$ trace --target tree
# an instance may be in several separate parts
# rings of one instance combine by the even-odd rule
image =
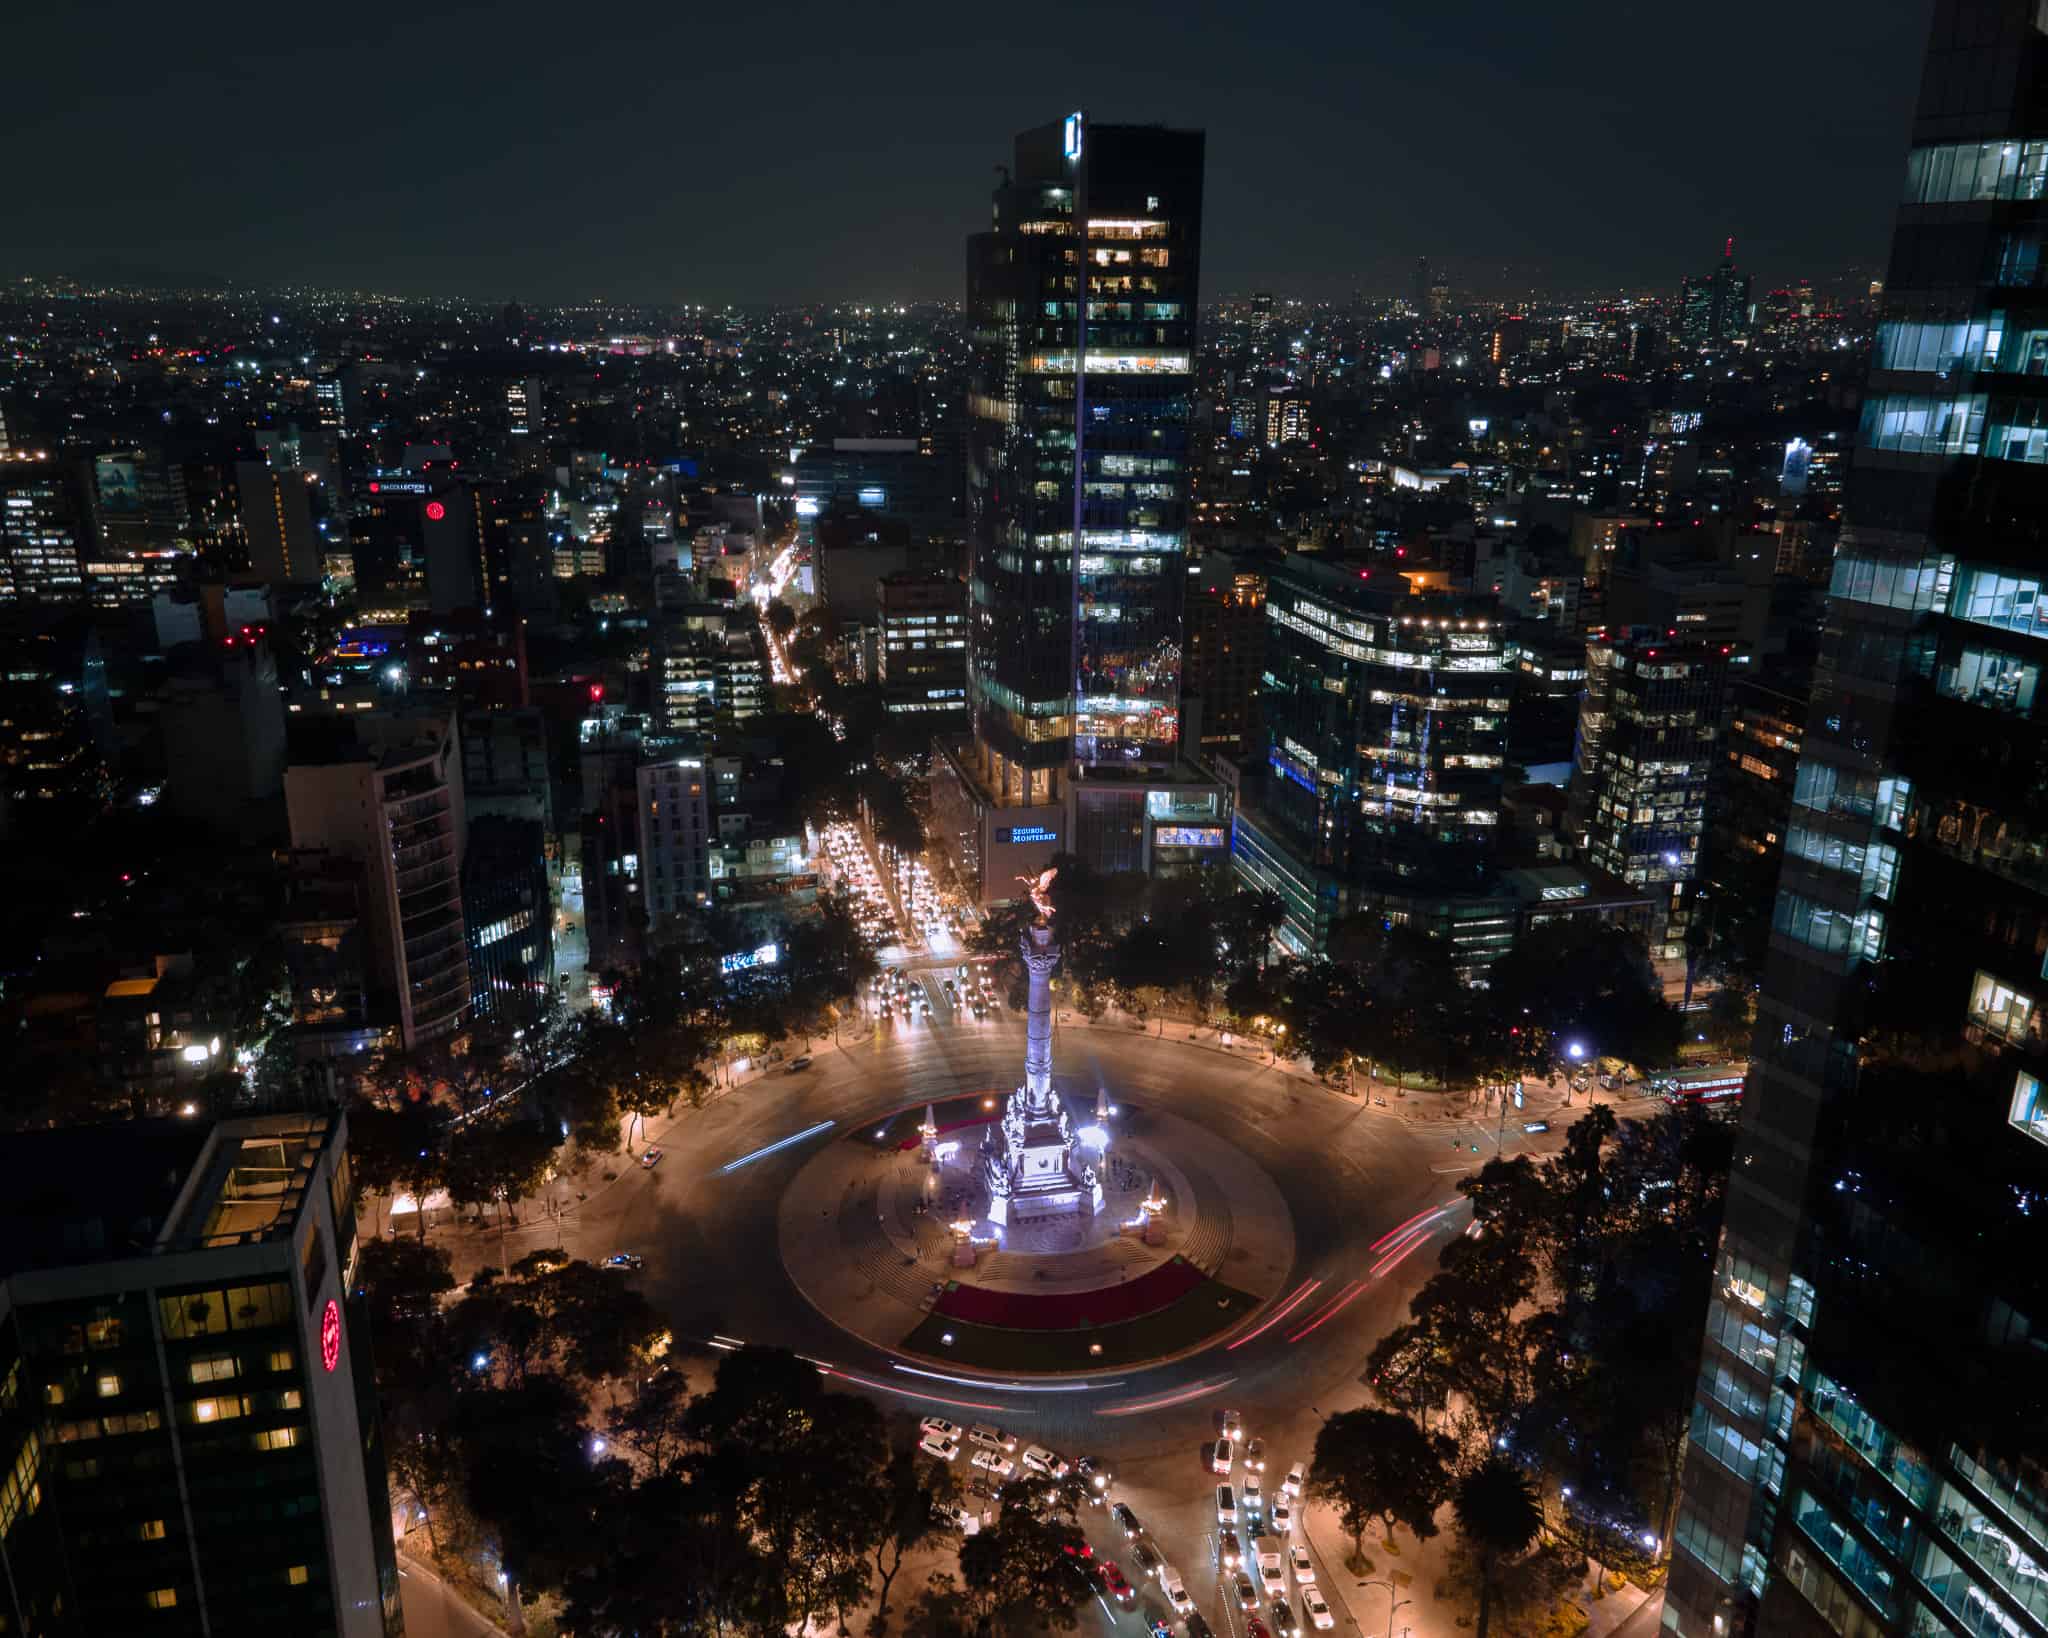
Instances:
[[[786,640],[797,627],[797,617],[794,610],[783,600],[778,598],[769,600],[765,610],[766,620],[769,628],[778,639]]]
[[[458,1398],[447,1428],[470,1506],[495,1534],[514,1610],[524,1588],[558,1589],[607,1552],[608,1515],[624,1487],[624,1464],[596,1457],[584,1419],[582,1396],[558,1377],[535,1373],[513,1386],[477,1386]]]
[[[755,1605],[750,1621],[762,1632],[779,1632],[826,1614],[838,1615],[865,1598],[871,1583],[868,1560],[882,1524],[874,1502],[886,1441],[879,1412],[869,1400],[827,1392],[815,1367],[779,1349],[745,1348],[723,1356],[711,1390],[692,1403],[687,1423],[701,1450],[698,1468],[763,1568],[749,1590]]]
[[[946,1528],[936,1509],[955,1489],[950,1469],[925,1460],[913,1447],[901,1446],[893,1449],[874,1493],[880,1514],[873,1552],[875,1571],[880,1580],[879,1602],[871,1633],[886,1631],[891,1588],[906,1555],[943,1537]]]
[[[1480,1559],[1480,1598],[1475,1638],[1486,1638],[1492,1597],[1501,1561],[1520,1555],[1535,1539],[1543,1523],[1540,1507],[1523,1472],[1509,1459],[1496,1453],[1459,1479],[1451,1498],[1459,1534]]]
[[[1078,1613],[1092,1593],[1078,1560],[1087,1543],[1080,1530],[1070,1523],[1042,1516],[1032,1505],[1027,1487],[1014,1484],[1005,1486],[998,1521],[964,1540],[958,1553],[961,1578],[974,1613],[985,1622],[1021,1631],[1042,1623],[1061,1631],[1073,1631],[1078,1624]]]
[[[453,1132],[449,1140],[444,1173],[451,1198],[457,1205],[495,1204],[500,1213],[509,1212],[516,1222],[516,1202],[537,1190],[543,1183],[558,1145],[553,1130],[539,1122],[512,1118],[507,1114],[484,1116]]]
[[[1434,1516],[1450,1484],[1445,1462],[1451,1452],[1450,1441],[1424,1433],[1408,1416],[1364,1407],[1326,1418],[1316,1437],[1308,1484],[1309,1496],[1333,1505],[1343,1528],[1352,1536],[1355,1556],[1360,1555],[1365,1527],[1377,1519],[1386,1531],[1386,1550],[1396,1552],[1391,1533],[1397,1524],[1406,1527],[1420,1542],[1437,1534]]]
[[[680,1472],[692,1447],[688,1424],[689,1390],[685,1374],[666,1364],[636,1383],[631,1398],[610,1408],[606,1420],[606,1435],[611,1441],[639,1459],[648,1478],[668,1478]]]

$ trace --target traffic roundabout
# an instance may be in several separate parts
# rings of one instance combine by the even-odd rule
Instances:
[[[1185,1357],[1220,1343],[1283,1293],[1297,1254],[1292,1216],[1283,1192],[1242,1146],[1159,1104],[1140,1099],[1110,1104],[1098,1085],[1092,1092],[1105,1125],[1087,1171],[1100,1190],[1069,1189],[1032,1213],[991,1199],[987,1175],[1002,1146],[999,1094],[979,1089],[849,1121],[782,1188],[777,1221],[778,1250],[792,1286],[833,1325],[880,1350],[970,1373],[1057,1377],[1136,1368]],[[1053,1090],[1058,1103],[1085,1109],[1089,1087],[1062,1083]]]

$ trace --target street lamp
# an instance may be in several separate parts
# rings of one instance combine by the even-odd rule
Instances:
[[[1371,1586],[1383,1587],[1389,1592],[1390,1602],[1388,1621],[1388,1638],[1392,1638],[1394,1618],[1399,1609],[1411,1605],[1413,1600],[1397,1599],[1397,1587],[1389,1580],[1372,1579],[1359,1582],[1360,1587]]]

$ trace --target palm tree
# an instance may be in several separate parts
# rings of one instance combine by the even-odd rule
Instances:
[[[1501,1560],[1522,1553],[1537,1536],[1542,1520],[1540,1508],[1520,1468],[1496,1453],[1459,1480],[1453,1495],[1453,1509],[1459,1533],[1480,1558],[1481,1582],[1476,1638],[1486,1638],[1495,1573]]]

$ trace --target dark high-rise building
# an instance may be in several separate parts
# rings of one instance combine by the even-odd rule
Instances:
[[[1204,171],[1203,133],[1094,122],[1079,113],[1016,138],[1013,164],[993,194],[994,225],[968,242],[970,638],[969,696],[974,736],[960,758],[983,815],[981,880],[1008,883],[1087,830],[1103,842],[1103,863],[1131,863],[1136,819],[1122,809],[1147,802],[1143,781],[1173,778],[1178,765],[1182,595],[1186,577],[1189,461]],[[1098,804],[1118,811],[1082,814],[1075,788],[1099,779],[1113,788]]]
[[[1664,633],[1635,628],[1589,638],[1567,827],[1584,862],[1658,898],[1652,922],[1652,955],[1682,958],[1686,884],[1697,879],[1729,657],[1722,645],[1676,641]]]
[[[2033,0],[1937,0],[1807,723],[1792,791],[1756,1039],[1705,1337],[1663,1626],[1683,1638],[1806,1633],[2027,1635],[2048,1632],[2048,1051],[2048,822],[2042,818],[2048,553],[2048,307],[2048,42]]]
[[[1217,552],[1202,559],[1199,573],[1189,579],[1185,609],[1184,680],[1190,736],[1189,753],[1204,759],[1239,756],[1251,748],[1257,736],[1259,687],[1266,644],[1266,570]]]
[[[543,827],[535,820],[486,815],[472,820],[461,873],[473,1005],[477,1015],[523,1018],[539,1007],[554,983],[551,909]]]
[[[13,1133],[7,1146],[25,1186],[0,1205],[0,1617],[11,1634],[333,1634],[340,1638],[383,1638],[403,1630],[381,1441],[361,1298],[351,1294],[358,1247],[344,1116],[327,1113],[236,1118],[207,1129],[186,1121]]]
[[[1678,319],[1679,336],[1687,344],[1697,348],[1724,346],[1749,330],[1750,276],[1737,270],[1732,237],[1726,242],[1723,261],[1709,273],[1682,279]]]
[[[965,588],[955,575],[926,575],[905,571],[884,576],[878,584],[879,630],[877,675],[888,711],[934,731],[959,726],[966,713],[966,633]]]
[[[1245,772],[1232,842],[1238,872],[1248,883],[1279,893],[1288,913],[1278,938],[1296,954],[1322,954],[1332,922],[1352,910],[1377,907],[1429,925],[1450,900],[1487,894],[1496,858],[1512,678],[1502,626],[1491,598],[1413,597],[1397,575],[1386,585],[1357,568],[1296,557],[1272,571],[1267,584],[1265,682],[1261,697],[1267,766]]]

